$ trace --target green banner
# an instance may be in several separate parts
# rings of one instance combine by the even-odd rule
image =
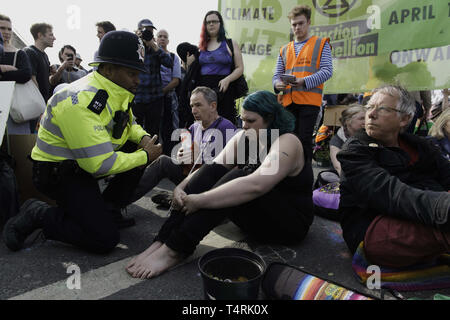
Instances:
[[[402,85],[411,91],[450,88],[450,0],[297,0],[219,0],[219,10],[223,16],[228,36],[239,43],[244,57],[245,73],[251,92],[263,89],[273,91],[272,78],[280,48],[293,39],[288,14],[295,5],[306,4],[312,8],[310,35],[330,38],[332,47],[334,75],[325,85],[325,93],[353,93],[364,92],[386,83]]]

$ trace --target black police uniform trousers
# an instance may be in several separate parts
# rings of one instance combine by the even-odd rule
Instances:
[[[320,111],[320,107],[311,105],[301,105],[293,103],[291,105],[287,106],[287,110],[291,112],[295,116],[296,120],[294,133],[301,140],[305,154],[310,162],[313,155],[313,137],[314,127],[316,123],[317,117]]]
[[[90,252],[102,254],[112,251],[117,245],[120,239],[119,229],[112,211],[112,207],[124,208],[129,204],[129,200],[142,175],[143,170],[138,168],[116,175],[109,183],[106,189],[101,192],[97,179],[77,166],[75,162],[68,166],[64,164],[57,168],[51,167],[50,171],[55,170],[56,177],[49,177],[49,172],[45,168],[52,163],[40,162],[35,162],[33,168],[33,181],[39,191],[57,202],[57,206],[46,209],[43,221],[43,232],[46,239],[59,241],[77,246]]]

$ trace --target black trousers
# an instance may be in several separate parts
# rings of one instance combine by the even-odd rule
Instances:
[[[112,212],[113,207],[124,207],[129,204],[129,200],[143,172],[141,169],[135,169],[115,176],[102,194],[96,179],[82,169],[74,170],[68,170],[57,175],[57,180],[49,181],[47,173],[42,170],[41,163],[35,162],[33,169],[33,180],[38,190],[57,202],[57,207],[51,207],[45,212],[43,232],[47,239],[59,241],[74,245],[91,252],[103,254],[112,251],[119,242],[120,238],[119,230]]]
[[[313,149],[313,142],[312,142],[315,123],[316,123],[317,117],[320,111],[320,107],[309,105],[303,105],[291,104],[286,108],[296,117],[296,124],[294,133],[298,136],[302,143],[305,154],[307,157],[308,161],[312,161]]]
[[[148,104],[143,104],[137,103],[132,106],[133,113],[136,118],[136,122],[141,125],[144,129],[148,133],[152,135],[156,135],[160,136],[161,120],[162,122],[164,107],[164,98],[162,97]]]
[[[309,225],[305,225],[298,212],[292,209],[288,201],[283,201],[284,196],[279,190],[273,189],[268,193],[250,202],[238,206],[221,209],[211,210],[203,209],[186,216],[182,213],[174,211],[161,229],[155,240],[162,242],[175,251],[189,255],[193,253],[196,247],[207,234],[227,218],[229,219],[243,230],[258,241],[282,244],[288,244],[297,243],[303,240],[309,229]],[[213,164],[211,165],[203,165],[199,170],[198,174],[191,179],[185,190],[187,194],[197,194],[214,188],[235,179],[250,174],[244,170],[236,169],[230,171],[222,165]]]

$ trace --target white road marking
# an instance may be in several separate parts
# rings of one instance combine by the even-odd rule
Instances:
[[[132,257],[127,258],[119,261],[81,274],[81,290],[70,290],[67,286],[67,279],[39,288],[30,291],[20,295],[10,298],[10,300],[98,300],[109,296],[120,291],[131,287],[145,280],[133,279],[124,269]],[[230,223],[219,227],[217,232],[224,234],[229,238],[226,238],[213,231],[202,241],[193,255],[186,260],[183,264],[189,263],[214,248],[220,248],[230,246],[237,241],[243,240],[244,236],[235,226]]]

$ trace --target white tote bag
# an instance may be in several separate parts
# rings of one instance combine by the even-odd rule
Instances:
[[[13,120],[17,123],[22,123],[40,117],[44,113],[46,106],[45,101],[36,85],[33,80],[29,80],[27,83],[23,84],[16,83],[10,111],[10,115]],[[16,66],[17,53],[16,51],[13,65]]]

